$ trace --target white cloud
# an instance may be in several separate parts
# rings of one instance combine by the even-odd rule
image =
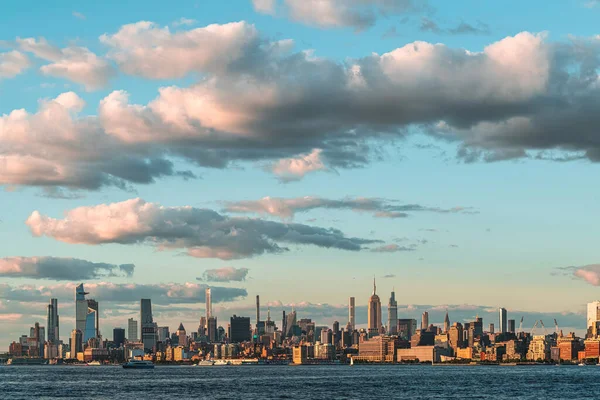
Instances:
[[[18,51],[9,51],[11,52],[0,53],[0,79],[7,78],[12,78],[20,74],[31,66],[31,62],[26,55]]]
[[[183,26],[187,26],[194,25],[197,21],[193,19],[190,19],[182,17],[176,21],[175,21],[171,24],[175,27]]]
[[[327,168],[321,159],[322,149],[313,149],[309,154],[302,154],[296,157],[287,158],[281,159],[272,165],[271,168],[272,172],[282,181],[286,182],[300,180],[307,174],[313,172],[327,170]]]
[[[82,20],[86,20],[86,16],[79,12],[75,11],[71,14],[76,18]]]
[[[581,279],[594,286],[600,286],[600,264],[593,264],[589,265],[580,267],[572,267],[573,273],[574,276]]]
[[[245,281],[249,271],[247,268],[224,267],[222,268],[214,269],[210,269],[206,270],[198,280],[210,282],[220,282]]]
[[[255,10],[258,12],[265,14],[275,14],[276,2],[276,0],[252,0],[253,5]]]
[[[5,258],[0,258],[0,276],[6,277],[60,280],[81,280],[96,279],[108,277],[131,277],[135,268],[134,264],[128,264],[118,265],[102,263],[95,263],[84,260],[72,258],[44,257],[9,257]]]

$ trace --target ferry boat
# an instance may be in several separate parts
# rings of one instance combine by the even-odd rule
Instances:
[[[141,369],[152,369],[156,366],[150,361],[138,360],[130,360],[130,361],[122,365],[124,367],[122,368]]]
[[[214,362],[214,366],[224,366],[231,365],[231,363],[227,360],[217,360],[215,361]]]
[[[212,366],[216,363],[214,361],[210,360],[203,360],[199,362],[198,362],[197,366]]]
[[[102,365],[99,361],[95,360],[97,361],[92,361],[87,363],[88,366],[100,366]]]

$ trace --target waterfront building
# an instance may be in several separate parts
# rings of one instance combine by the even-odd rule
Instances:
[[[500,333],[506,333],[507,331],[507,310],[504,308],[499,308],[499,325]]]
[[[230,319],[230,341],[233,343],[239,343],[248,341],[252,340],[251,339],[250,317],[240,317],[233,315]]]
[[[355,322],[355,298],[350,296],[349,301],[348,311],[349,315],[349,322],[348,320],[349,328],[352,332],[356,329]]]
[[[128,325],[127,340],[133,342],[137,341],[139,340],[138,335],[138,322],[132,318],[128,318]]]
[[[146,352],[153,352],[156,345],[156,325],[154,324],[151,303],[151,299],[141,299],[140,306],[141,336],[143,347]]]
[[[368,308],[368,332],[369,336],[375,336],[379,335],[379,331],[382,325],[381,306],[381,302],[379,297],[376,293],[376,288],[375,277],[373,280],[373,293],[369,299]]]
[[[395,298],[395,293],[396,292],[392,291],[388,304],[388,314],[387,331],[389,335],[397,335],[398,325],[397,302]]]
[[[596,338],[589,338],[591,339],[587,339],[584,341],[585,351],[585,358],[594,358],[599,359],[600,357],[600,339]]]
[[[77,353],[79,353],[83,351],[82,339],[83,339],[82,333],[79,329],[75,329],[71,331],[70,342],[70,346],[71,358],[74,358],[73,359],[77,357]]]
[[[413,336],[417,329],[417,319],[398,319],[398,326],[397,333],[399,337],[405,340],[409,340]]]
[[[598,334],[600,323],[600,301],[595,301],[587,304],[587,337],[596,337]]]
[[[428,329],[429,327],[429,316],[427,311],[426,311],[422,313],[421,328],[422,331],[424,331]]]
[[[578,357],[578,353],[581,349],[579,337],[578,339],[572,331],[568,336],[563,336],[561,331],[561,333],[557,339],[557,345],[559,352],[559,359],[566,361],[576,360]]]
[[[396,342],[392,337],[380,335],[360,342],[358,348],[358,356],[354,357],[356,361],[378,362],[395,362]]]
[[[545,361],[550,359],[550,344],[545,335],[535,335],[529,344],[529,348],[526,356],[527,360],[534,361],[541,360]]]
[[[121,328],[114,328],[113,331],[113,342],[115,346],[116,347],[122,347],[125,341],[125,329]]]
[[[59,320],[57,300],[53,297],[47,307],[47,338],[48,342],[53,343],[58,343],[60,339],[59,330]]]
[[[416,361],[421,362],[440,362],[442,356],[450,356],[449,350],[431,345],[429,346],[421,346],[413,348],[413,347],[405,349],[397,349],[397,354],[396,358],[398,362]]]

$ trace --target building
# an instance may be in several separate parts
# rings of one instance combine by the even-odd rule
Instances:
[[[156,327],[153,320],[151,301],[151,299],[141,299],[140,308],[141,332],[141,337],[143,345],[144,351],[149,352],[153,352],[156,345]]]
[[[489,326],[488,333],[493,334],[495,333],[495,325],[492,323],[490,323]]]
[[[166,340],[170,338],[170,334],[169,327],[167,326],[163,327],[158,327],[157,332],[157,341],[161,342],[165,342]]]
[[[70,342],[70,346],[71,358],[76,358],[77,354],[78,353],[83,352],[82,340],[83,338],[82,333],[79,329],[74,329],[71,333]]]
[[[397,349],[397,354],[396,358],[398,362],[405,362],[409,361],[414,362],[430,362],[435,363],[441,361],[441,356],[450,356],[448,350],[434,346],[419,346],[419,347],[404,349]]]
[[[587,304],[587,337],[597,337],[600,323],[600,301],[595,301]]]
[[[212,305],[211,292],[211,288],[207,287],[205,291],[205,297],[206,313],[206,317],[207,321],[211,318],[212,314]]]
[[[515,327],[515,320],[513,319],[509,319],[508,321],[507,328],[507,332],[511,333],[515,333],[516,332]]]
[[[53,343],[58,343],[60,339],[59,330],[59,320],[57,300],[58,299],[52,298],[49,305],[47,307],[47,338],[48,342]]]
[[[379,335],[379,331],[382,325],[381,306],[381,302],[379,297],[376,293],[376,288],[375,277],[373,280],[373,291],[372,295],[369,299],[368,308],[368,330],[369,336],[375,336]]]
[[[116,347],[121,347],[124,345],[125,341],[125,329],[121,328],[114,328],[113,331],[113,342]]]
[[[526,356],[527,360],[534,361],[541,360],[545,361],[550,359],[550,344],[547,340],[545,335],[535,335],[529,345],[529,348]]]
[[[133,342],[137,341],[139,340],[138,335],[138,322],[132,318],[128,318],[128,325],[127,340]]]
[[[397,302],[395,298],[395,293],[396,292],[392,291],[388,304],[388,314],[387,331],[389,335],[396,335],[398,330]]]
[[[507,333],[507,310],[504,308],[499,308],[499,327],[500,333]]]
[[[355,361],[378,362],[395,362],[396,348],[396,342],[391,336],[376,336],[359,343],[358,352],[358,356],[354,357]]]
[[[417,329],[417,319],[398,319],[398,326],[397,333],[399,337],[405,340],[409,340],[416,331]]]
[[[449,335],[449,344],[456,354],[457,349],[463,347],[463,327],[461,323],[455,322],[450,328],[448,333]]]
[[[410,343],[411,341],[411,347],[424,346],[433,346],[435,343],[435,333],[431,331],[421,330],[417,330],[415,334],[411,338]]]
[[[450,322],[448,312],[447,310],[444,321],[444,333],[449,333],[450,327]]]
[[[429,319],[428,312],[426,311],[422,313],[421,328],[423,331],[428,329],[429,327]]]
[[[559,359],[565,361],[577,360],[579,351],[583,349],[580,348],[580,341],[578,337],[577,339],[572,331],[569,335],[565,336],[560,335],[557,339],[557,345],[559,352]]]
[[[85,297],[88,293],[84,291],[83,283],[82,283],[75,287],[75,296],[76,318],[76,324],[75,329],[83,333],[86,329],[86,322],[88,311],[88,305],[87,301]]]
[[[285,319],[285,326],[284,337],[289,338],[293,337],[294,335],[295,329],[293,328],[297,327],[297,315],[295,309],[292,309],[292,312],[288,314],[287,315]]]
[[[86,300],[87,304],[87,309],[86,322],[84,334],[84,342],[87,342],[90,338],[99,338],[99,311],[98,302],[92,299]]]
[[[600,339],[596,338],[592,338],[594,339],[587,339],[584,341],[585,351],[585,358],[594,358],[598,359],[600,356]]]
[[[350,296],[349,301],[348,311],[349,313],[349,322],[348,322],[350,331],[354,331],[356,329],[355,322],[355,298]]]
[[[211,316],[211,317],[207,319],[207,336],[208,342],[213,343],[219,342],[218,341],[217,319],[217,318],[213,316]]]
[[[188,339],[186,331],[182,323],[181,322],[176,332],[176,334],[178,342],[177,342],[179,346],[187,347],[188,345]]]

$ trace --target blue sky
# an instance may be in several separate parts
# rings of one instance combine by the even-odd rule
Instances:
[[[190,283],[192,289],[173,300],[172,311],[162,310],[156,318],[172,326],[181,321],[193,326],[203,311],[202,284],[223,287],[218,317],[248,313],[256,293],[279,314],[283,305],[306,304],[306,314],[326,324],[342,314],[349,295],[366,304],[374,275],[383,300],[395,286],[398,302],[407,305],[464,305],[460,318],[497,306],[533,313],[583,313],[585,303],[596,299],[600,275],[594,221],[599,212],[600,191],[592,178],[600,171],[594,154],[600,147],[593,108],[600,96],[595,56],[600,52],[596,28],[600,5],[578,0],[544,1],[349,1],[343,8],[337,0],[326,0],[331,15],[293,8],[294,0],[280,0],[270,13],[258,12],[251,0],[221,2],[204,0],[165,5],[160,1],[97,2],[61,1],[49,8],[30,1],[4,2],[0,22],[0,181],[0,273],[4,287],[0,291],[0,345],[15,339],[37,320],[44,321],[46,295],[58,295],[64,336],[71,328],[70,282],[39,272],[50,265],[30,257],[59,257],[106,264],[135,264],[134,274],[90,275],[86,283],[140,284],[130,298],[161,285]],[[294,217],[255,212],[266,196],[291,202],[311,195],[319,205],[305,212],[297,209]],[[184,215],[184,207],[215,210],[235,228],[218,240],[213,227]],[[137,314],[134,301],[105,301],[104,327],[124,326],[127,318]],[[143,214],[141,202],[124,211],[137,218],[135,229],[121,220],[103,225],[101,204],[123,211],[125,201],[142,198],[151,214]],[[248,268],[244,281],[197,281],[207,269]],[[207,40],[185,35],[213,24],[224,27],[233,22],[242,23]],[[266,220],[285,230],[293,223],[305,224],[307,233],[289,232],[283,240],[262,225]],[[328,200],[353,200],[370,198],[376,209],[324,205]],[[209,234],[212,239],[180,233],[175,244],[163,232],[172,225]],[[416,205],[402,219],[377,216],[390,205]],[[117,32],[144,20],[156,24],[119,38]],[[152,58],[157,46],[174,46],[184,43],[172,56]],[[408,46],[420,51],[391,60],[381,55]],[[171,163],[160,173],[146,170],[135,163]],[[227,210],[228,203],[253,202],[243,214]],[[374,17],[367,25],[343,18],[345,13]],[[414,42],[440,43],[421,64],[417,56],[431,50]],[[120,99],[103,109],[118,91],[128,92],[128,109]],[[232,235],[248,217],[255,231]],[[349,76],[355,67],[368,81],[355,83]],[[79,207],[88,207],[86,218],[65,214]],[[568,315],[569,327],[582,330],[584,322]],[[69,55],[84,48],[96,61]],[[128,177],[137,166],[147,183]],[[27,110],[26,123],[15,117],[18,109]],[[20,296],[33,287],[42,297]],[[503,42],[498,54],[483,49]],[[186,180],[175,172],[189,171],[196,177]],[[247,296],[231,294],[230,288],[245,289]],[[332,305],[334,316],[314,304]],[[37,210],[45,222],[28,219]],[[587,65],[593,77],[582,76]],[[44,58],[43,51],[61,55]]]

